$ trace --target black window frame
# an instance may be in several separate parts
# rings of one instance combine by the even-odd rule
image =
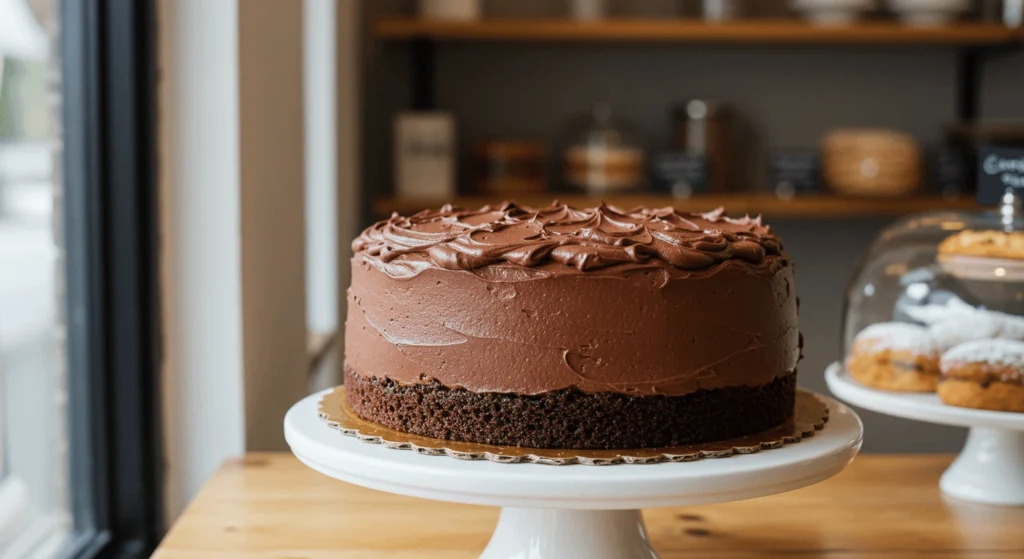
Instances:
[[[59,0],[61,68],[63,219],[70,460],[70,498],[75,530],[64,555],[77,559],[150,557],[163,532],[163,457],[160,424],[160,347],[157,232],[155,0]]]

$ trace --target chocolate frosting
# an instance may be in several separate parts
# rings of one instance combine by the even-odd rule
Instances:
[[[608,206],[578,210],[558,203],[540,211],[508,203],[469,212],[448,207],[403,218],[396,215],[367,229],[356,241],[346,329],[346,364],[360,374],[391,378],[406,384],[436,379],[444,385],[482,392],[536,394],[573,387],[588,393],[609,391],[632,395],[682,395],[698,390],[740,385],[759,386],[794,370],[801,355],[792,267],[777,238],[755,218],[729,219],[719,210],[705,214],[680,213],[669,208],[622,211]]]
[[[597,208],[575,209],[557,202],[545,209],[534,209],[505,202],[498,206],[486,206],[477,210],[460,210],[447,205],[438,210],[425,210],[410,217],[395,214],[365,230],[353,243],[353,250],[377,258],[389,275],[398,276],[410,275],[432,266],[453,270],[469,270],[500,263],[510,263],[533,268],[550,264],[559,267],[570,266],[582,272],[623,264],[661,264],[684,270],[696,270],[734,259],[760,265],[768,255],[781,255],[781,242],[756,218],[728,219],[721,208],[707,213],[681,213],[672,208],[620,210],[603,204]]]

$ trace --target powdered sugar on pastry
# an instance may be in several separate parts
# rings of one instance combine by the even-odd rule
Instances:
[[[934,324],[929,328],[929,332],[939,350],[944,351],[964,343],[975,340],[990,339],[1024,340],[1024,318],[1003,313],[989,311],[977,310],[971,313],[963,315]]]
[[[928,331],[941,352],[969,341],[984,339],[993,339],[998,337],[1001,330],[1001,320],[989,313],[976,312],[936,323],[929,327]]]
[[[944,371],[948,367],[970,363],[979,363],[1002,367],[1024,368],[1024,342],[1010,340],[994,339],[992,340],[977,340],[968,342],[955,347],[944,354],[941,361],[941,367]]]
[[[1005,317],[1002,321],[999,338],[1013,340],[1024,341],[1024,318],[1019,316],[1009,315],[1002,313],[996,313]]]
[[[923,355],[927,355],[936,352],[936,348],[926,328],[913,324],[898,322],[887,322],[874,324],[864,329],[856,336],[855,344],[864,345],[877,350],[885,349],[909,351]]]
[[[914,320],[924,324],[929,325],[956,319],[976,313],[978,309],[958,298],[954,297],[942,304],[931,304],[920,306],[910,306],[903,311]]]

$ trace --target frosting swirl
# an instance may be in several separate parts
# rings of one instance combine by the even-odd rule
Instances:
[[[782,243],[758,217],[728,218],[721,207],[708,213],[680,212],[670,207],[651,209],[641,207],[626,211],[604,204],[594,208],[575,209],[557,201],[547,208],[536,209],[507,202],[466,211],[447,204],[438,210],[425,210],[407,217],[396,214],[367,228],[352,244],[352,249],[379,261],[390,276],[414,275],[427,268],[436,267],[452,270],[471,270],[495,264],[509,263],[531,268],[556,266],[570,267],[582,272],[626,264],[663,266],[688,271],[704,269],[725,261],[738,260],[757,265],[763,263],[767,256],[782,256]]]

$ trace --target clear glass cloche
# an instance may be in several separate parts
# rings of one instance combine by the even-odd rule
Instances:
[[[976,327],[978,316],[1024,316],[1024,217],[1020,195],[1007,190],[999,207],[993,210],[917,214],[900,220],[883,231],[869,249],[848,287],[843,326],[844,356],[849,356],[856,336],[872,325],[891,322],[915,324],[935,332],[937,324],[944,323],[960,330],[963,338],[983,337],[986,333],[970,330]]]

